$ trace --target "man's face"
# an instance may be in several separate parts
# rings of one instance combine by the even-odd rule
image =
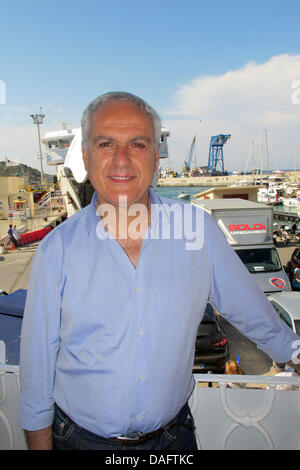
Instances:
[[[83,148],[83,160],[91,183],[97,192],[100,203],[108,203],[118,205],[120,195],[126,197],[128,205],[135,203],[147,204],[149,187],[156,169],[160,151],[155,152],[155,145],[153,124],[147,114],[142,112],[136,105],[125,102],[115,101],[105,105],[93,113],[91,118],[88,147],[86,152]]]

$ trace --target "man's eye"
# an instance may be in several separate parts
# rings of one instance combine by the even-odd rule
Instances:
[[[108,148],[111,144],[111,142],[100,142],[98,145],[99,148]]]
[[[146,145],[144,143],[140,142],[135,142],[132,144],[134,148],[141,149],[145,149],[146,147]]]

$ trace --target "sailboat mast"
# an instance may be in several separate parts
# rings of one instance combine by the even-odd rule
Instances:
[[[269,158],[268,145],[267,130],[264,130],[265,136],[266,147],[266,151],[267,167],[267,173],[269,176]]]

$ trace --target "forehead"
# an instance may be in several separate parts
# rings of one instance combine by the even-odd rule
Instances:
[[[136,105],[132,103],[116,101],[113,101],[102,106],[92,114],[90,124],[90,130],[93,134],[93,131],[97,132],[100,128],[104,128],[108,130],[119,130],[134,129],[153,134],[154,132],[153,124],[152,120],[148,114]]]

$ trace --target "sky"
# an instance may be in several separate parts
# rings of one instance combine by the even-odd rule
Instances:
[[[164,126],[170,130],[168,160],[161,160],[162,167],[171,166],[180,172],[195,134],[196,138],[195,164],[207,165],[211,135],[230,134],[232,138],[224,145],[224,162],[226,170],[250,170],[253,166],[276,170],[300,168],[300,26],[300,0],[229,0],[225,1],[179,0],[110,0],[50,0],[0,0],[0,162],[7,157],[39,169],[37,129],[30,116],[42,108],[45,116],[41,134],[61,128],[60,121],[74,128],[79,127],[82,113],[87,104],[97,96],[108,91],[124,90],[140,96],[159,112]],[[53,169],[44,162],[44,172],[53,173]]]

